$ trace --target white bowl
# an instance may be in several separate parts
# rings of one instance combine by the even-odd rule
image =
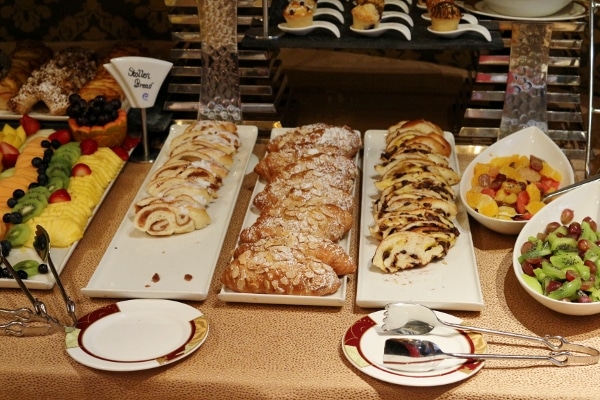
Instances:
[[[587,215],[600,223],[600,181],[593,181],[564,194],[558,197],[541,210],[527,223],[518,236],[513,251],[513,269],[517,279],[526,292],[541,304],[557,312],[570,315],[590,315],[600,313],[600,302],[588,303],[575,303],[555,300],[537,292],[528,285],[522,277],[523,273],[518,258],[521,252],[521,247],[528,237],[538,235],[536,234],[543,231],[549,222],[559,222],[561,213],[567,207],[574,211],[574,221],[581,222]]]
[[[574,183],[574,175],[572,167],[567,157],[557,144],[537,127],[529,127],[511,134],[493,144],[480,153],[468,166],[463,173],[459,187],[460,198],[469,215],[487,228],[500,233],[514,235],[518,234],[525,225],[526,221],[513,221],[496,219],[481,214],[467,204],[465,194],[471,187],[471,182],[474,172],[474,168],[477,163],[488,163],[496,157],[517,154],[528,156],[533,155],[546,161],[562,175],[561,187]]]
[[[515,17],[530,17],[534,18],[539,17],[545,17],[554,14],[572,2],[572,0],[484,0],[487,5],[493,10],[500,14]]]

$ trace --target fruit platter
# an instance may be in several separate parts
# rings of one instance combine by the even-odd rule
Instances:
[[[0,243],[2,255],[14,268],[29,289],[50,289],[55,285],[55,280],[32,246],[37,225],[41,225],[49,233],[51,244],[51,255],[59,274],[80,240],[93,216],[125,164],[131,151],[139,143],[139,138],[126,138],[126,120],[122,115],[120,102],[107,102],[101,95],[88,102],[73,94],[70,103],[78,105],[69,109],[69,129],[44,129],[41,122],[27,114],[21,116],[16,127],[8,123],[4,124],[0,133],[0,214],[2,218],[0,225]],[[3,265],[0,271],[0,287],[19,287],[9,272]]]

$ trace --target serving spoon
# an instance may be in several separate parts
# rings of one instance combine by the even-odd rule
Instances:
[[[542,201],[546,203],[557,197],[578,187],[583,185],[600,179],[600,174],[596,174],[577,182],[567,186],[560,188],[553,192],[547,194],[543,196]]]
[[[350,26],[351,31],[360,35],[372,37],[377,37],[388,31],[396,31],[401,33],[407,40],[411,41],[411,33],[409,28],[403,24],[390,22],[381,22],[378,27],[370,29],[356,29]]]
[[[386,340],[384,347],[383,364],[392,369],[417,372],[432,371],[444,359],[499,359],[545,361],[552,363],[557,366],[580,365],[596,364],[600,356],[600,352],[590,347],[580,346],[576,354],[571,351],[553,351],[546,355],[481,354],[444,352],[436,343],[427,340],[407,338],[392,338]]]
[[[464,23],[458,25],[457,29],[449,31],[438,31],[431,28],[431,26],[427,27],[428,31],[433,34],[440,37],[450,38],[450,39],[458,37],[467,32],[474,32],[479,34],[485,38],[488,42],[492,41],[491,33],[487,28],[478,24]]]
[[[553,351],[572,350],[578,351],[582,348],[589,348],[586,346],[575,344],[570,342],[562,336],[553,336],[547,335],[543,337],[489,329],[485,328],[462,325],[441,320],[433,310],[423,305],[407,303],[395,303],[386,305],[382,328],[384,332],[395,334],[410,335],[423,335],[431,332],[435,327],[442,326],[447,326],[460,331],[469,331],[509,337],[522,340],[537,342],[545,346]]]

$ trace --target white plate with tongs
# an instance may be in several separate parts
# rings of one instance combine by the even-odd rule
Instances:
[[[59,273],[56,268],[50,256],[51,245],[48,233],[42,226],[37,225],[33,246],[38,255],[48,267],[53,276],[60,291],[68,314],[71,319],[71,325],[62,325],[59,320],[49,314],[44,303],[37,299],[28,288],[23,280],[15,269],[7,259],[0,252],[0,259],[11,274],[18,286],[26,296],[33,307],[31,309],[26,307],[12,310],[0,309],[0,333],[12,336],[30,336],[50,334],[60,331],[65,331],[69,332],[77,322],[75,310],[76,307],[74,302],[67,293],[59,277]],[[5,319],[10,319],[6,322],[1,322]]]
[[[500,360],[523,361],[538,365],[572,366],[597,364],[600,357],[600,352],[596,349],[585,345],[573,343],[560,336],[534,336],[463,325],[459,319],[447,314],[441,313],[419,304],[403,303],[387,304],[386,309],[369,315],[356,322],[345,334],[343,344],[344,355],[359,369],[378,379],[393,383],[416,386],[430,386],[452,383],[468,378],[481,369],[485,360]],[[486,353],[487,345],[482,333],[493,335],[498,335],[539,345],[548,352],[537,354],[502,354]]]

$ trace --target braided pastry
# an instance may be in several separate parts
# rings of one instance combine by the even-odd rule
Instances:
[[[91,50],[80,47],[70,47],[57,52],[54,57],[33,72],[31,76],[15,96],[8,101],[8,108],[18,114],[26,114],[30,112],[33,106],[40,102],[46,105],[51,115],[65,115],[69,104],[69,96],[77,92],[81,86],[91,79],[96,70],[96,54]]]
[[[10,67],[6,75],[0,81],[0,110],[8,110],[7,104],[10,98],[14,97],[18,92],[21,87],[27,80],[34,70],[38,68],[50,59],[53,55],[53,51],[42,43],[34,41],[21,41],[16,43],[16,46],[10,55]]]

